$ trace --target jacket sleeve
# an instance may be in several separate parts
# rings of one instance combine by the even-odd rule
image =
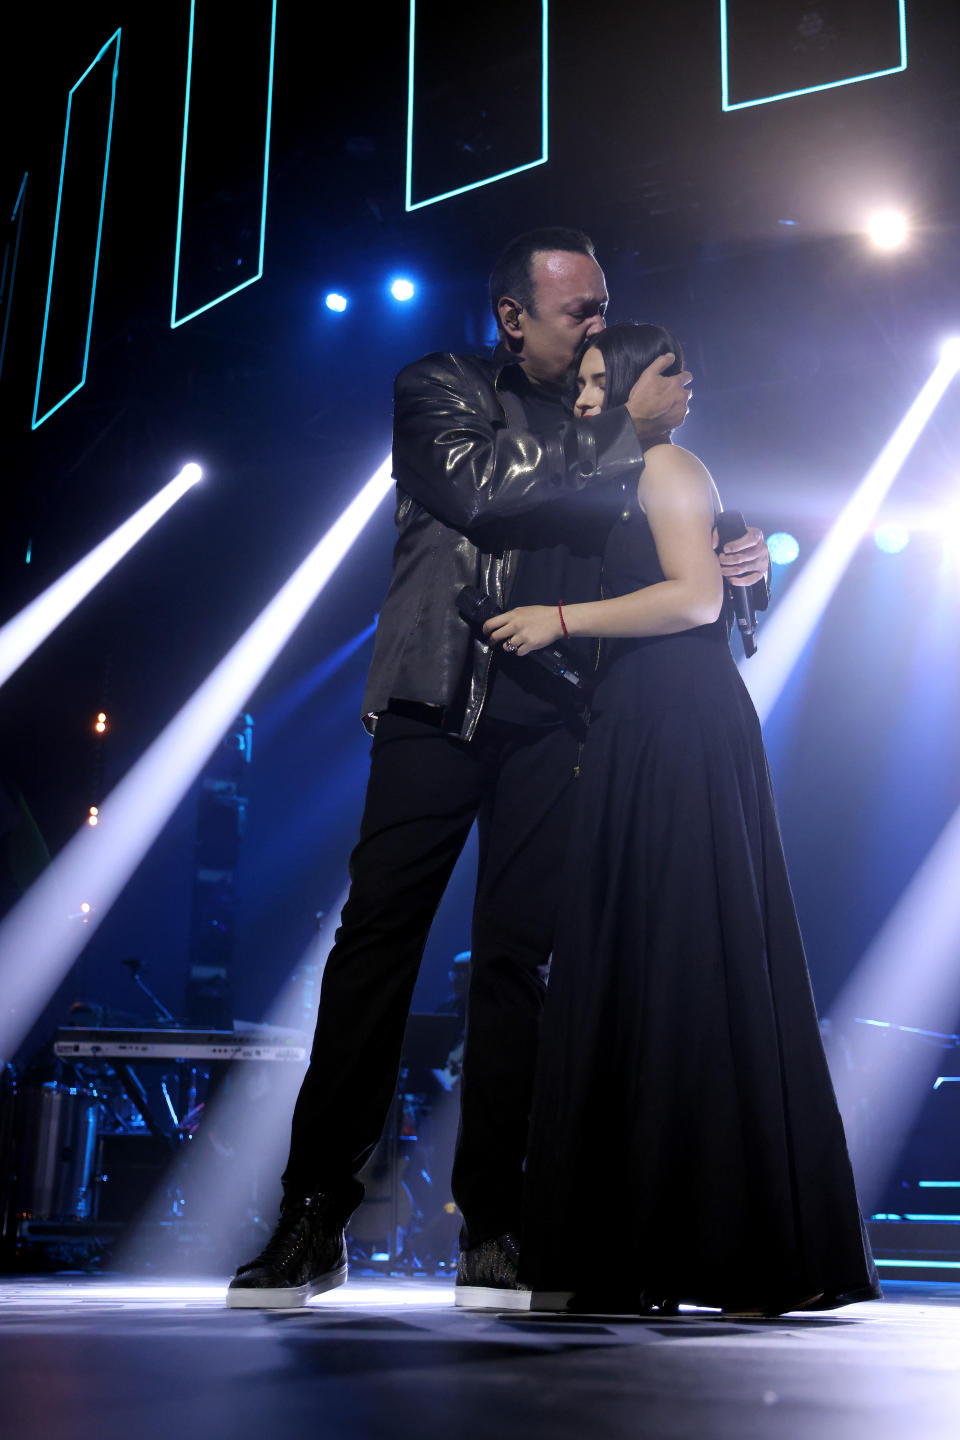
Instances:
[[[578,491],[595,482],[639,476],[643,454],[630,417],[623,406],[589,420],[561,423],[555,435],[543,439],[527,430],[509,427],[498,407],[495,419],[486,393],[491,383],[471,372],[458,356],[432,355],[400,371],[395,386],[393,473],[400,487],[431,514],[462,533],[528,513],[538,505]]]

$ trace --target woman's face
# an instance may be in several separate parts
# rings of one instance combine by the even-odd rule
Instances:
[[[604,359],[599,349],[591,347],[583,355],[577,377],[577,398],[575,404],[575,412],[578,417],[589,416],[599,414],[603,406],[605,383],[605,368]]]

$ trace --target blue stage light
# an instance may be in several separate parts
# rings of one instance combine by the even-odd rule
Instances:
[[[332,292],[326,295],[324,303],[329,310],[339,313],[346,311],[349,302],[345,296],[335,292]]]
[[[394,299],[400,302],[406,302],[414,298],[416,291],[416,287],[409,279],[403,278],[397,278],[390,283],[390,293]]]
[[[903,550],[910,541],[910,531],[900,524],[885,524],[878,527],[874,532],[874,540],[878,549],[887,554],[896,554]]]
[[[767,542],[771,560],[776,565],[789,565],[797,559],[799,554],[799,544],[795,537],[785,532],[776,532],[768,537]]]

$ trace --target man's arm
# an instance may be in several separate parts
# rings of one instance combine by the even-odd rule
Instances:
[[[624,407],[586,421],[571,420],[558,426],[556,434],[543,439],[524,429],[512,428],[485,411],[484,381],[454,355],[432,355],[399,373],[395,386],[394,475],[402,489],[444,523],[464,533],[483,525],[527,513],[541,504],[581,490],[588,484],[622,478],[636,482],[643,455],[632,421]]]

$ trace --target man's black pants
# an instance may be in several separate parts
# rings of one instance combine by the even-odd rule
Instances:
[[[325,970],[311,1061],[294,1110],[290,1158],[283,1179],[286,1194],[330,1193],[347,1215],[363,1196],[356,1177],[378,1141],[394,1094],[407,1015],[430,925],[473,822],[478,821],[480,850],[459,1132],[452,1187],[472,1243],[516,1229],[538,1034],[572,802],[579,739],[568,726],[529,727],[482,719],[470,743],[451,737],[412,706],[404,713],[386,712],[376,726],[360,839],[350,859],[351,889]]]

